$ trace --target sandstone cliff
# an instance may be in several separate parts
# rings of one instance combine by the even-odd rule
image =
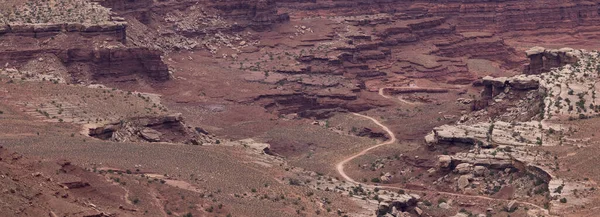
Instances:
[[[523,31],[545,29],[552,30],[558,28],[573,31],[575,27],[582,27],[582,30],[591,26],[596,26],[599,19],[598,10],[600,8],[599,1],[587,1],[571,0],[567,1],[557,0],[543,0],[529,1],[509,0],[499,1],[477,0],[447,0],[441,1],[421,0],[417,1],[395,0],[360,1],[356,0],[336,0],[332,1],[326,0],[306,1],[285,0],[279,1],[281,6],[290,10],[311,10],[314,14],[326,11],[341,14],[359,14],[385,12],[405,12],[409,14],[426,14],[450,18],[455,22],[459,31],[479,31],[483,30],[495,32]]]

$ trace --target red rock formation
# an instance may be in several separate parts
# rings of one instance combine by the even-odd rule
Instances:
[[[13,24],[4,26],[0,26],[0,35],[15,36],[20,36],[38,38],[48,38],[62,33],[69,34],[78,34],[85,37],[90,37],[102,35],[111,37],[120,42],[125,42],[126,38],[126,32],[127,24],[124,22],[108,22],[100,24],[91,24],[69,23],[61,23],[53,24],[55,23],[33,24]]]
[[[136,141],[159,142],[169,142],[186,143],[198,145],[205,143],[213,142],[214,139],[204,130],[195,130],[187,126],[183,120],[181,114],[174,114],[163,116],[153,116],[135,117],[119,121],[121,122],[110,123],[101,127],[95,128],[89,130],[89,135],[98,138],[105,140],[110,140],[120,142]]]
[[[145,48],[135,48],[120,47],[116,48],[107,48],[103,49],[85,48],[60,49],[56,48],[52,49],[45,49],[8,51],[0,51],[0,62],[5,63],[9,63],[13,66],[20,66],[42,54],[54,54],[60,59],[67,68],[72,76],[72,80],[76,82],[93,80],[110,82],[115,81],[123,82],[138,78],[147,78],[158,81],[164,81],[169,79],[169,73],[167,65],[163,63],[160,57],[162,52]]]
[[[234,20],[244,27],[248,26],[258,30],[263,30],[275,23],[288,20],[289,16],[285,13],[279,14],[274,0],[253,0],[249,1],[231,0],[168,0],[158,1],[132,0],[104,0],[99,2],[104,6],[111,8],[118,13],[122,15],[132,15],[143,23],[148,24],[155,14],[163,15],[169,12],[177,10],[184,11],[188,8],[195,5],[199,5],[208,10],[216,10],[217,14],[227,19]]]
[[[569,48],[565,48],[557,50],[555,49],[547,49],[540,47],[533,47],[525,53],[530,60],[530,62],[524,66],[524,74],[539,74],[543,72],[547,72],[551,70],[550,69],[564,66],[568,64],[572,64],[577,62],[578,58],[572,52],[573,50]]]
[[[509,0],[498,1],[480,0],[446,0],[442,1],[424,0],[413,1],[399,0],[377,0],[371,1],[349,0],[323,0],[311,1],[279,0],[281,7],[291,10],[309,10],[316,14],[324,12],[349,15],[387,12],[401,12],[411,15],[422,13],[449,18],[455,23],[459,31],[479,31],[484,30],[494,32],[520,31],[544,29],[554,29],[559,28],[572,31],[574,27],[583,27],[596,26],[600,18],[598,11],[600,7],[598,0],[587,1],[575,0],[539,0],[531,1]]]

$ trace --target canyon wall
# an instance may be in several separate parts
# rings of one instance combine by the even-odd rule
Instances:
[[[120,42],[125,43],[126,41],[126,33],[127,23],[125,22],[111,21],[113,22],[107,22],[96,24],[72,23],[51,23],[29,24],[12,24],[0,25],[0,35],[31,37],[36,38],[43,38],[52,37],[62,33],[71,34],[78,34],[85,37],[99,36],[99,35],[111,37]]]
[[[422,0],[413,1],[401,0],[377,0],[371,1],[347,0],[319,0],[313,1],[279,0],[280,7],[293,11],[301,10],[306,13],[321,14],[331,13],[347,15],[356,15],[368,13],[394,13],[401,12],[409,14],[425,14],[450,18],[456,25],[459,31],[484,31],[496,32],[525,31],[543,29],[560,29],[571,30],[575,27],[582,27],[583,31],[589,27],[596,26],[599,18],[600,1],[596,0],[589,1],[575,0],[539,0],[531,1],[509,0],[496,1],[482,0],[446,0],[442,1]]]
[[[54,49],[18,50],[12,50],[0,51],[0,63],[18,67],[26,64],[28,61],[36,59],[43,55],[53,54],[64,64],[71,76],[71,80],[76,83],[89,80],[119,82],[131,81],[139,77],[146,78],[156,81],[165,81],[169,79],[169,75],[168,66],[163,63],[160,56],[162,52],[145,48],[130,48],[124,47],[97,49],[89,47],[88,48]]]
[[[144,24],[149,24],[155,14],[163,16],[167,13],[175,11],[185,11],[191,7],[196,6],[202,7],[203,10],[209,11],[214,10],[217,15],[230,20],[235,20],[241,27],[250,27],[257,30],[264,30],[274,23],[280,22],[290,19],[286,13],[279,14],[277,8],[275,0],[253,0],[249,1],[231,0],[168,0],[158,1],[136,0],[95,0],[104,6],[110,8],[121,15],[127,16],[128,15],[133,16]]]

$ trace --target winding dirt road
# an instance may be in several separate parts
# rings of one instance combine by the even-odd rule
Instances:
[[[345,180],[356,185],[361,185],[368,188],[377,188],[384,189],[403,190],[412,193],[422,193],[435,194],[465,198],[481,200],[485,200],[501,202],[510,202],[511,200],[493,198],[484,196],[472,195],[468,195],[456,193],[444,192],[439,191],[419,190],[414,190],[391,186],[380,185],[369,185],[365,183],[360,183],[356,181],[349,176],[345,173],[344,168],[345,164],[351,161],[356,158],[361,156],[374,149],[378,148],[382,146],[388,145],[396,142],[397,140],[394,134],[388,127],[384,125],[374,118],[364,115],[356,113],[353,113],[353,115],[368,119],[385,130],[390,137],[390,139],[384,142],[370,147],[363,150],[358,153],[346,158],[340,162],[336,164],[336,169],[340,176]],[[546,215],[549,215],[549,211],[535,204],[521,201],[516,201],[520,204],[527,205],[544,211]]]
[[[384,142],[368,148],[363,150],[360,152],[352,156],[347,158],[340,162],[336,165],[336,168],[338,172],[345,180],[354,184],[360,184],[347,175],[344,171],[344,165],[348,162],[356,158],[365,154],[369,151],[385,145],[388,145],[393,143],[396,142],[396,138],[394,134],[389,128],[382,124],[377,120],[371,117],[364,115],[356,113],[353,113],[354,115],[365,118],[369,119],[379,126],[383,128],[390,137],[390,139]]]

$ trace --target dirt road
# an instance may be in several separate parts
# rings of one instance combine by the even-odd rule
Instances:
[[[371,188],[389,189],[398,190],[403,190],[408,193],[421,193],[436,194],[448,196],[453,196],[462,198],[466,198],[478,200],[489,200],[509,203],[511,200],[500,199],[483,196],[471,195],[466,195],[458,193],[442,192],[437,191],[421,190],[414,190],[391,186],[387,186],[369,185],[364,183],[360,183],[356,181],[350,177],[345,173],[344,168],[345,164],[351,161],[356,158],[361,156],[374,149],[387,145],[395,143],[397,140],[394,134],[388,127],[384,125],[374,118],[364,115],[356,113],[353,113],[354,115],[368,119],[372,121],[386,131],[390,139],[384,142],[370,147],[363,150],[358,153],[346,158],[340,162],[336,164],[336,169],[339,174],[342,178],[348,182],[358,185],[359,184],[364,187]],[[517,201],[520,204],[527,205],[544,211],[548,215],[549,211],[535,204],[527,202]]]

